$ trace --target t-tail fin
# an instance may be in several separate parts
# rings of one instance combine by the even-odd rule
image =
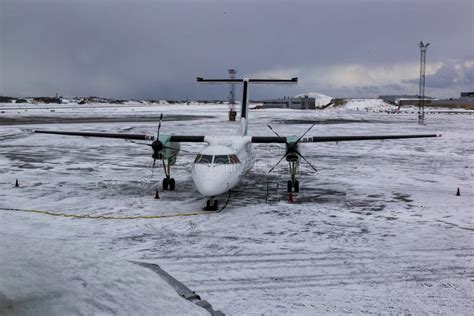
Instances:
[[[198,76],[197,80],[198,82],[207,83],[222,83],[229,84],[242,83],[243,85],[242,93],[241,110],[241,116],[240,125],[238,130],[238,134],[242,136],[247,135],[248,129],[248,114],[249,92],[249,83],[256,84],[296,84],[298,80],[297,78],[287,79],[251,79],[247,78],[243,79],[204,79]]]

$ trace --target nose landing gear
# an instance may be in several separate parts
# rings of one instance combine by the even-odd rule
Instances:
[[[207,200],[206,205],[204,209],[206,211],[217,211],[218,209],[218,201],[215,199],[212,198]]]

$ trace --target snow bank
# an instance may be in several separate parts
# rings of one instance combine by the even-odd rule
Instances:
[[[157,275],[148,269],[126,261],[104,258],[102,253],[78,250],[76,242],[69,242],[46,239],[36,239],[6,234],[0,234],[0,315],[94,315],[98,314],[123,315],[194,315],[207,314],[205,310],[179,297],[177,293]]]
[[[347,103],[342,106],[343,109],[351,110],[370,111],[390,111],[396,109],[396,107],[385,102],[381,99],[350,99]]]
[[[333,97],[323,94],[315,92],[311,92],[303,94],[302,94],[295,96],[296,98],[300,97],[304,97],[315,98],[315,105],[318,109],[318,107],[322,107],[330,103],[333,98]]]

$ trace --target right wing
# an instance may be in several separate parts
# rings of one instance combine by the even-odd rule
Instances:
[[[432,134],[407,134],[403,135],[372,135],[350,136],[323,136],[305,137],[301,138],[298,142],[304,143],[321,142],[329,142],[352,141],[377,140],[394,139],[419,138],[435,137],[439,137],[442,135]],[[253,136],[251,142],[254,143],[283,143],[283,144],[292,142],[289,137],[267,136]]]

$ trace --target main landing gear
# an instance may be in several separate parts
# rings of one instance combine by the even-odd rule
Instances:
[[[297,160],[290,160],[289,162],[290,170],[290,174],[291,178],[287,183],[287,192],[289,193],[293,192],[298,193],[299,191],[299,182],[296,178],[297,166]]]
[[[170,169],[171,165],[168,160],[163,160],[163,166],[165,174],[166,177],[164,178],[162,183],[163,185],[163,190],[171,190],[171,191],[175,190],[175,179],[170,176]]]
[[[218,201],[215,199],[212,198],[207,200],[206,205],[204,209],[206,211],[217,211],[218,209]]]

